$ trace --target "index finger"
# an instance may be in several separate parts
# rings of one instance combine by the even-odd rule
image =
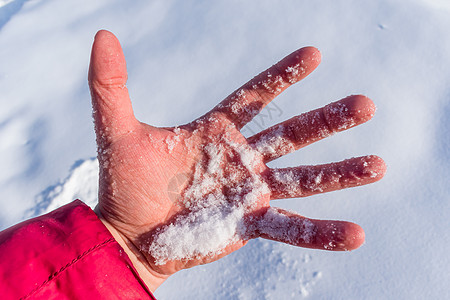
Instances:
[[[306,47],[298,50],[285,57],[279,62],[255,77],[230,95],[220,103],[208,114],[215,113],[221,113],[227,118],[235,124],[238,129],[240,129],[249,122],[270,102],[287,88],[306,77],[319,65],[321,58],[320,52],[315,47]]]

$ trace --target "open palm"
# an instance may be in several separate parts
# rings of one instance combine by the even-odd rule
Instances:
[[[333,134],[365,122],[373,116],[375,110],[372,101],[363,96],[352,96],[293,118],[246,139],[239,130],[259,113],[261,109],[286,88],[307,76],[320,63],[320,54],[314,47],[303,48],[294,52],[238,89],[207,114],[189,124],[171,128],[156,128],[135,120],[126,85],[127,76],[125,59],[118,40],[108,31],[100,31],[96,36],[92,52],[89,81],[91,89],[100,165],[99,202],[97,211],[110,230],[120,237],[128,254],[136,257],[135,263],[144,265],[141,269],[152,275],[141,275],[153,290],[168,276],[182,269],[213,261],[240,248],[251,238],[261,237],[304,247],[331,250],[351,250],[360,246],[364,240],[364,233],[358,225],[349,222],[314,220],[281,209],[271,208],[269,202],[274,199],[301,197],[369,183],[379,180],[385,173],[384,161],[375,156],[355,158],[332,164],[279,169],[267,168],[267,162]],[[154,277],[160,278],[159,283],[152,282]]]

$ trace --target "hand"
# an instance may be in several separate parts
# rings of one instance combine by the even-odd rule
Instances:
[[[216,260],[244,246],[249,239],[260,237],[303,247],[330,250],[351,250],[359,247],[364,241],[364,231],[357,225],[350,222],[314,220],[280,209],[270,207],[269,202],[274,199],[300,197],[371,183],[381,179],[385,172],[384,162],[376,156],[359,157],[332,164],[278,169],[267,168],[266,163],[335,133],[368,121],[376,111],[372,101],[363,96],[351,96],[318,109],[293,118],[246,139],[239,131],[248,122],[266,105],[286,88],[304,78],[317,67],[320,61],[320,52],[311,46],[294,52],[244,85],[205,115],[189,124],[172,128],[158,128],[136,121],[126,86],[127,75],[125,59],[118,40],[108,31],[100,31],[96,36],[93,47],[89,74],[100,165],[99,200],[96,212],[131,258],[141,276],[153,291],[169,276],[182,269]]]

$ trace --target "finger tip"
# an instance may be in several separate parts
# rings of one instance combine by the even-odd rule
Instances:
[[[103,53],[107,54],[111,54],[115,52],[118,48],[122,49],[121,48],[120,44],[116,36],[111,32],[107,30],[104,29],[100,29],[96,34],[94,38],[94,43],[93,48],[94,52],[98,52],[99,50]]]
[[[343,131],[364,123],[370,120],[375,115],[376,108],[372,100],[366,96],[360,95],[352,95],[327,105],[323,108],[323,112],[331,128],[337,132]]]
[[[303,47],[292,53],[286,58],[284,59],[282,63],[279,67],[282,69],[295,66],[295,68],[300,67],[302,71],[297,74],[298,78],[296,79],[300,80],[308,75],[319,65],[321,60],[321,56],[320,52],[317,48],[310,46],[306,47]]]
[[[117,39],[113,33],[105,29],[100,29],[96,34],[94,38],[94,41],[97,41],[107,39]]]
[[[370,174],[370,178],[371,177],[376,181],[377,181],[383,178],[387,170],[387,166],[383,159],[381,157],[374,155],[370,155],[365,158],[364,163],[365,169],[366,167],[366,172]]]
[[[365,233],[361,226],[357,224],[348,222],[345,229],[346,234],[346,238],[344,242],[342,243],[345,245],[343,250],[350,251],[354,250],[360,247],[364,244],[365,240]]]
[[[364,95],[360,95],[354,95],[352,96],[354,100],[355,104],[355,106],[360,108],[362,109],[366,109],[371,111],[375,111],[376,109],[374,102],[368,97]]]
[[[321,57],[321,53],[319,49],[313,46],[308,46],[301,49],[306,52],[311,59],[312,60],[319,61],[320,63]]]
[[[102,29],[97,32],[95,36],[92,48],[91,59],[89,70],[89,82],[97,81],[102,84],[125,84],[127,77],[126,64],[121,45],[119,41],[115,35],[109,31]]]
[[[365,239],[365,234],[363,229],[357,224],[351,222],[343,221],[324,221],[320,238],[316,239],[319,241],[318,245],[323,244],[320,248],[331,251],[350,251],[354,250],[358,248],[364,243]]]
[[[302,48],[299,51],[301,55],[298,55],[303,58],[303,62],[306,58],[308,61],[308,65],[311,69],[311,71],[317,67],[320,64],[321,60],[321,53],[316,47],[310,46]]]
[[[372,100],[366,96],[362,95],[352,95],[340,101],[346,106],[348,112],[357,124],[363,123],[370,120],[374,115],[376,110],[376,106]]]

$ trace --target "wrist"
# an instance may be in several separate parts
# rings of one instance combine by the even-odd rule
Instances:
[[[152,269],[146,258],[140,250],[124,235],[119,231],[110,223],[104,218],[97,206],[94,210],[100,220],[123,249],[128,256],[136,270],[141,278],[146,284],[151,291],[154,292],[170,275],[161,274]]]

